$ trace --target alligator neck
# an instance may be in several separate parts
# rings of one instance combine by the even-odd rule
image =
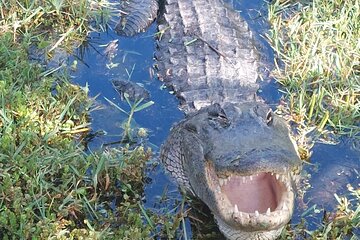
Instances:
[[[156,54],[160,71],[161,79],[174,91],[181,101],[181,106],[187,113],[213,103],[239,102],[253,100],[258,88],[256,81],[258,77],[258,58],[252,34],[246,22],[240,17],[239,13],[235,11],[222,0],[167,0],[165,7],[165,13],[159,28],[161,33],[158,43],[159,49]]]

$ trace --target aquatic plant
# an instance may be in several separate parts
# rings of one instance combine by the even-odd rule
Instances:
[[[136,128],[132,123],[134,120],[134,113],[141,111],[149,107],[155,103],[151,101],[144,102],[144,99],[142,98],[139,99],[134,101],[130,101],[130,100],[126,93],[125,92],[124,97],[130,109],[128,112],[110,100],[105,97],[105,100],[121,112],[126,115],[126,119],[122,125],[123,130],[124,130],[122,138],[122,142],[132,142],[134,138],[134,136],[139,135],[147,135],[146,130],[143,128]]]

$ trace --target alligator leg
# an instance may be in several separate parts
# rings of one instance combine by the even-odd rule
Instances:
[[[121,0],[121,18],[118,24],[116,25],[115,30],[118,34],[128,36],[132,36],[140,32],[145,30],[154,20],[157,14],[159,6],[157,0]]]

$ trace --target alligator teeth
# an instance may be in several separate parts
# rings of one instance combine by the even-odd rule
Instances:
[[[241,212],[239,212],[237,216],[239,217],[240,223],[240,224],[244,224],[247,220],[246,218],[246,214],[244,214]]]
[[[281,181],[284,182],[285,182],[285,176],[283,174],[281,177]]]
[[[228,179],[220,178],[219,179],[220,186],[226,185],[228,181]]]
[[[284,201],[282,208],[282,210],[289,210],[285,202]]]
[[[269,207],[266,212],[266,215],[269,216],[270,216],[271,211]]]
[[[221,178],[219,178],[219,182],[220,186],[223,186],[224,184],[224,180]]]
[[[245,183],[246,181],[246,177],[242,177],[242,183]]]
[[[238,207],[236,203],[234,207],[234,212],[237,213],[239,213]]]
[[[254,216],[259,217],[259,213],[256,209],[255,214],[256,215]]]
[[[276,174],[276,179],[279,180],[280,175],[278,174]]]
[[[250,175],[249,177],[252,182],[253,178],[253,177]]]

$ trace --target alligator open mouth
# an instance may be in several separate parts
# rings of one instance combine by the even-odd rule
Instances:
[[[216,200],[218,211],[221,216],[214,216],[231,227],[248,231],[256,231],[277,229],[283,226],[290,220],[293,210],[294,194],[292,186],[291,175],[284,169],[284,173],[265,172],[259,172],[252,175],[239,175],[235,173],[225,173],[217,174],[212,166],[207,166],[207,181],[214,194]]]

